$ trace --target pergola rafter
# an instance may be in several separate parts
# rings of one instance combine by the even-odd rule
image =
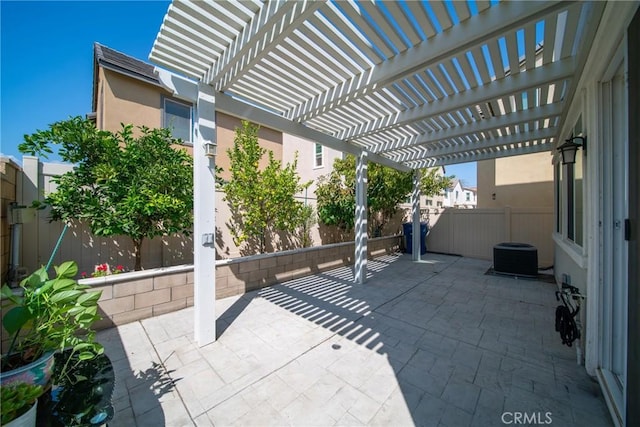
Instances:
[[[305,0],[304,1],[270,2],[267,6],[260,9],[256,18],[251,20],[250,25],[245,26],[239,37],[233,40],[220,59],[207,70],[204,77],[205,82],[214,86],[219,92],[228,88],[241,77],[243,73],[249,70],[268,54],[267,45],[276,45],[288,37],[296,28],[307,20],[317,10],[323,6],[324,0],[313,1]]]
[[[498,157],[508,157],[549,151],[555,142],[552,138],[551,140],[531,141],[524,144],[510,144],[498,146],[491,150],[487,150],[481,153],[464,151],[445,156],[407,162],[408,166],[414,169],[422,169],[457,164],[466,163],[473,161],[489,160]]]
[[[463,153],[470,154],[487,152],[487,150],[503,146],[511,146],[514,144],[521,144],[531,141],[544,139],[549,140],[555,137],[557,130],[554,126],[540,130],[534,130],[496,137],[480,138],[473,142],[461,143],[455,143],[437,147],[426,148],[425,150],[405,155],[398,155],[404,163],[433,158],[440,158],[459,153]]]
[[[298,105],[284,114],[291,120],[306,121],[348,102],[352,102],[379,88],[384,87],[440,63],[444,63],[459,55],[485,44],[507,32],[520,27],[526,22],[569,7],[570,3],[544,2],[508,2],[508,7],[496,9],[481,16],[480,15],[461,23],[458,31],[440,33],[385,61],[373,69],[364,72],[310,99],[303,104]]]
[[[411,141],[404,140],[395,142],[388,143],[387,146],[375,147],[369,147],[370,150],[378,154],[393,151],[399,148],[406,148],[431,144],[438,141],[482,132],[494,129],[508,127],[523,123],[541,120],[558,116],[562,113],[562,106],[558,104],[551,104],[538,108],[515,112],[496,117],[491,117],[483,120],[477,123],[475,122],[442,130],[424,134]]]
[[[480,104],[492,101],[505,96],[520,96],[524,92],[553,84],[572,76],[575,70],[575,62],[571,59],[565,59],[514,76],[508,79],[497,80],[489,84],[458,94],[446,97],[440,101],[405,110],[385,117],[380,117],[373,121],[362,123],[358,126],[338,133],[337,137],[342,139],[355,140],[364,136],[381,132],[385,130],[444,115],[467,108],[472,108]],[[339,110],[334,114],[338,114]]]

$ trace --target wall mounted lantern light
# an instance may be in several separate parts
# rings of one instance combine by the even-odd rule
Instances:
[[[574,164],[576,156],[577,150],[581,146],[586,153],[586,137],[578,136],[571,136],[567,141],[556,149],[561,152],[562,160],[562,165]]]
[[[214,142],[205,142],[203,145],[205,157],[210,158],[214,158],[217,154],[217,144]]]

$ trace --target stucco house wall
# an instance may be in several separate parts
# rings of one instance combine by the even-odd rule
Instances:
[[[638,47],[637,23],[640,19],[639,2],[607,2],[590,52],[584,63],[585,72],[579,81],[561,132],[561,141],[575,134],[588,138],[588,149],[583,145],[578,151],[575,165],[562,165],[558,153],[553,158],[559,172],[556,176],[557,203],[555,210],[557,226],[553,236],[555,247],[554,271],[558,282],[567,281],[585,297],[582,303],[582,343],[586,370],[600,382],[614,425],[633,425],[638,419],[638,408],[632,404],[638,402],[638,335],[631,323],[637,324],[637,275],[633,276],[635,260],[631,259],[633,244],[637,239],[636,231],[624,237],[624,220],[631,215],[631,193],[638,183],[631,180],[632,173],[639,167],[637,159],[628,155],[636,144],[637,108],[633,109],[638,93],[630,90],[632,82],[637,84],[639,65],[631,60]],[[574,198],[568,190],[571,186],[570,167],[574,169]],[[572,209],[576,215],[570,223]],[[622,382],[614,376],[622,376]]]
[[[98,96],[96,108],[97,122],[96,124],[98,128],[111,131],[118,131],[121,127],[121,123],[145,125],[151,128],[157,128],[162,126],[162,96],[170,97],[170,93],[157,86],[135,79],[99,66],[97,86]]]
[[[553,167],[550,154],[546,152],[537,153],[482,161],[477,162],[477,178],[478,182],[477,197],[477,208],[501,208],[506,206],[523,208],[530,207],[552,207],[554,202]]]

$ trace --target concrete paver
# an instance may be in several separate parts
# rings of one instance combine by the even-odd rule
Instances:
[[[99,332],[98,339],[103,343],[116,371],[116,384],[113,400],[116,412],[112,426],[284,426],[288,425],[349,426],[478,426],[501,425],[504,411],[550,414],[554,426],[612,425],[598,386],[576,362],[575,349],[564,347],[554,330],[555,285],[543,282],[485,275],[491,262],[429,253],[418,264],[405,255],[390,255],[369,261],[368,282],[362,286],[351,283],[351,269],[342,268],[272,286],[237,297],[216,301],[219,337],[216,342],[200,348],[193,340],[193,308],[186,309]]]

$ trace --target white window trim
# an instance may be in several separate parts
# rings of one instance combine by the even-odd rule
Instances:
[[[325,167],[325,147],[322,145],[318,143],[314,143],[313,148],[313,160],[312,158],[313,164],[313,169],[320,169]],[[317,166],[316,161],[317,157],[316,148],[319,145],[321,149],[321,157],[320,155],[321,160],[321,164]]]
[[[559,248],[561,248],[565,254],[569,256],[580,268],[585,269],[587,268],[588,261],[588,257],[586,253],[584,248],[578,245],[571,240],[564,236],[554,231],[552,235],[553,240]]]
[[[183,101],[173,98],[166,96],[162,96],[162,127],[165,128],[167,127],[165,114],[166,110],[166,103],[167,101],[189,107],[190,111],[190,140],[188,141],[183,140],[183,145],[188,146],[193,146],[194,132],[194,110],[193,105]]]

